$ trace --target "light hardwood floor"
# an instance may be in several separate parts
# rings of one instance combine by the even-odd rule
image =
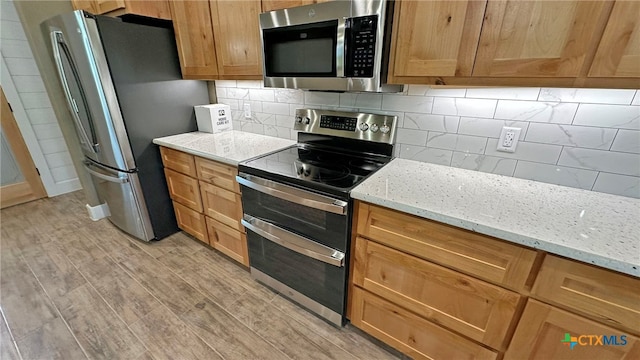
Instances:
[[[106,220],[92,222],[85,213],[82,193],[77,192],[53,198],[40,200],[2,210],[0,214],[0,306],[2,310],[0,322],[0,359],[197,359],[395,359],[401,356],[349,325],[341,329],[335,328],[253,280],[247,271],[215,251],[182,233],[148,244],[135,240],[121,232]]]

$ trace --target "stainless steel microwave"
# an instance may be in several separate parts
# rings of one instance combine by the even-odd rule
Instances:
[[[393,1],[381,0],[358,0],[342,1],[339,0],[273,11],[260,14],[261,36],[262,40],[264,84],[268,87],[334,91],[397,92],[402,91],[402,85],[386,85],[386,78],[390,41],[391,23],[393,15]]]

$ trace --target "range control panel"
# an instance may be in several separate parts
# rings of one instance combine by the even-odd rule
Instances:
[[[321,115],[320,120],[320,127],[323,128],[334,129],[338,130],[355,131],[358,119],[353,117],[334,116],[328,115]]]
[[[395,136],[397,117],[388,115],[371,114],[312,109],[297,109],[294,124],[294,130],[310,133],[321,134],[372,141],[393,144]]]

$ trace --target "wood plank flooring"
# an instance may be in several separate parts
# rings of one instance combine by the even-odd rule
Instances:
[[[182,233],[151,243],[138,241],[121,232],[106,220],[92,222],[85,213],[82,192],[77,192],[0,210],[0,360],[81,359],[181,359],[396,359],[405,357],[349,325],[339,330],[252,279],[246,270],[209,247]]]

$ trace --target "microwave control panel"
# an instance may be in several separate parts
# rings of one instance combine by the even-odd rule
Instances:
[[[347,59],[346,74],[347,77],[361,77],[370,78],[374,76],[374,64],[378,19],[378,15],[371,15],[362,17],[348,18],[346,26]]]

